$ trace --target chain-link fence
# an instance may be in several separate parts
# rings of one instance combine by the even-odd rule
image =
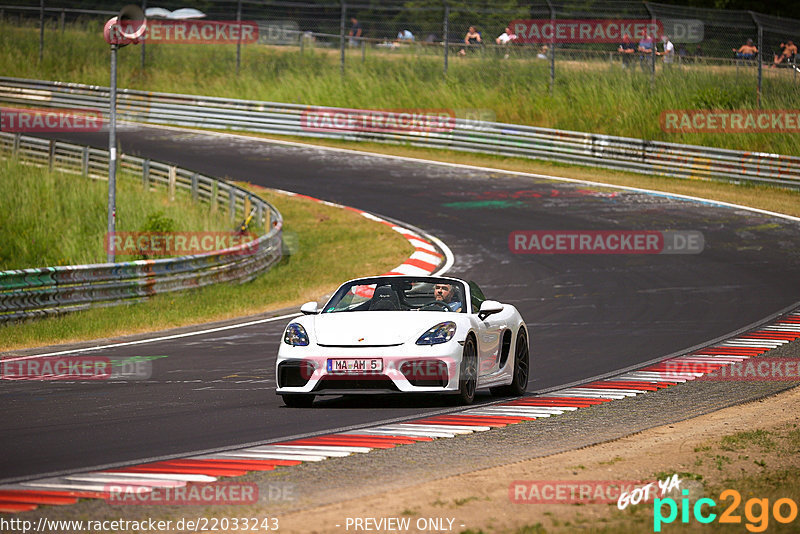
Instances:
[[[800,41],[800,21],[744,11],[722,10],[631,1],[577,2],[558,0],[536,0],[522,7],[513,1],[458,6],[439,5],[423,0],[411,0],[400,3],[342,3],[235,0],[206,0],[193,3],[210,20],[234,20],[255,21],[259,27],[259,45],[294,49],[303,54],[310,48],[324,50],[337,57],[344,73],[349,62],[366,62],[371,56],[411,60],[425,56],[440,59],[444,76],[453,60],[489,59],[539,62],[549,73],[549,88],[553,92],[560,68],[594,68],[603,67],[637,70],[649,74],[654,81],[664,70],[689,69],[715,69],[736,70],[757,93],[759,107],[765,78],[790,80],[794,87],[800,87],[800,63],[793,43]],[[68,24],[100,25],[116,13],[103,4],[90,0],[36,0],[26,3],[0,6],[0,19],[21,24],[38,24],[40,31],[40,56],[47,47],[47,31],[63,31]],[[181,1],[163,0],[158,3],[162,16],[184,7]],[[142,69],[148,64],[146,47],[140,47]],[[240,70],[240,52],[237,48],[236,71]],[[142,0],[144,10],[152,6]]]

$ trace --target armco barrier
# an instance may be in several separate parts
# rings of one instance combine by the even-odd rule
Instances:
[[[484,121],[455,120],[452,128],[445,131],[402,131],[398,132],[320,131],[303,127],[303,114],[310,111],[333,111],[337,109],[299,105],[129,90],[118,91],[118,111],[121,119],[146,123],[248,131],[275,134],[408,144],[415,146],[443,148],[463,151],[532,158],[620,170],[685,178],[745,181],[800,188],[800,157],[714,148]],[[87,85],[0,77],[0,103],[57,108],[89,108],[108,113],[109,88]]]
[[[99,305],[114,305],[136,301],[158,294],[232,281],[244,282],[250,280],[280,260],[282,252],[282,216],[275,208],[255,195],[230,183],[162,163],[123,154],[118,158],[123,172],[139,174],[147,188],[161,184],[174,196],[176,189],[190,191],[193,199],[206,202],[228,212],[232,223],[252,215],[265,229],[266,233],[252,242],[212,253],[160,259],[100,264],[35,268],[0,272],[0,322],[84,309]],[[16,157],[18,160],[97,178],[107,177],[108,151],[60,142],[0,132],[0,155]]]

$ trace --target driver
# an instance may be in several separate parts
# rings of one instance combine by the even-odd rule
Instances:
[[[452,312],[460,312],[463,304],[457,300],[453,300],[455,296],[455,290],[451,284],[437,283],[434,287],[434,296],[436,301],[442,302],[448,306]]]

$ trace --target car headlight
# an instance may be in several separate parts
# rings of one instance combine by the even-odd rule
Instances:
[[[416,342],[417,345],[432,345],[444,343],[452,339],[456,331],[456,325],[454,322],[448,321],[436,325],[423,334]]]
[[[309,346],[309,338],[303,326],[298,323],[290,323],[287,327],[283,338],[285,343],[294,346]]]

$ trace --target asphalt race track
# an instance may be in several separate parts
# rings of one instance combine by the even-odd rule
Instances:
[[[705,203],[514,175],[214,135],[127,126],[118,133],[123,151],[177,164],[201,172],[315,196],[407,222],[445,241],[456,257],[450,274],[476,280],[489,298],[517,305],[532,333],[532,392],[570,383],[670,354],[744,327],[800,300],[800,223]],[[122,383],[103,381],[91,383],[23,382],[2,384],[0,481],[13,479],[264,441],[446,409],[447,403],[438,399],[370,397],[371,401],[327,398],[310,409],[286,409],[274,392],[274,362],[285,319],[247,327],[90,353],[111,358],[154,357],[151,380]],[[509,251],[508,234],[516,230],[690,230],[703,232],[706,247],[700,255],[521,255]],[[78,143],[107,146],[107,133],[57,136]]]

